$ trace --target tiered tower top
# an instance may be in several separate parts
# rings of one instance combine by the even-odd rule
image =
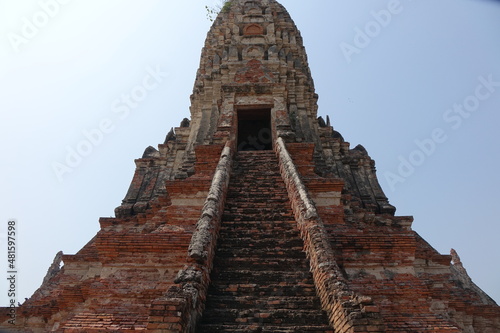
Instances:
[[[205,43],[191,101],[191,129],[188,146],[188,151],[201,144],[221,143],[236,134],[235,128],[247,128],[245,133],[239,133],[238,145],[240,149],[261,148],[278,136],[284,137],[289,141],[317,141],[317,99],[301,35],[285,8],[274,0],[234,0],[226,3],[210,30]],[[267,121],[270,128],[266,128]]]

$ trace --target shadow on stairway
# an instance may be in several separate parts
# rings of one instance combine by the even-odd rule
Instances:
[[[326,314],[321,310],[320,301],[316,294],[312,276],[303,248],[303,243],[296,225],[285,186],[279,171],[278,161],[273,151],[244,151],[236,153],[233,173],[231,178],[218,244],[205,310],[196,332],[334,332],[329,326]]]

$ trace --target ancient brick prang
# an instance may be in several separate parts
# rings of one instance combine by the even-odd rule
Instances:
[[[123,332],[144,331],[156,333],[177,332],[381,332],[408,333],[437,332],[500,333],[500,307],[470,279],[455,250],[449,255],[441,255],[412,229],[412,216],[396,216],[378,181],[374,162],[362,146],[352,148],[326,119],[317,118],[317,98],[300,33],[284,8],[274,0],[230,0],[216,19],[207,36],[191,100],[191,117],[169,132],[163,144],[147,148],[136,164],[136,169],[128,191],[114,218],[100,218],[100,232],[75,255],[62,255],[63,267],[59,267],[59,255],[42,286],[18,309],[16,326],[3,322],[0,327],[16,332]],[[9,309],[1,309],[5,319]]]

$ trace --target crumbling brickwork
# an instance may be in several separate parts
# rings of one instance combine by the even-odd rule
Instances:
[[[377,179],[374,162],[362,146],[352,148],[331,125],[329,119],[317,118],[317,98],[300,33],[284,7],[274,0],[230,0],[219,15],[208,33],[191,98],[191,117],[169,132],[157,149],[149,146],[139,160],[128,191],[114,218],[100,218],[100,232],[75,255],[62,255],[62,268],[58,257],[41,287],[18,309],[16,327],[4,322],[0,326],[14,332],[268,332],[439,332],[500,333],[500,307],[470,279],[455,250],[449,256],[438,253],[412,229],[413,217],[397,216]]]

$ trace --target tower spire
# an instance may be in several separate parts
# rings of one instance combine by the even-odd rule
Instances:
[[[285,8],[273,0],[248,1],[235,0],[229,1],[215,20],[207,36],[203,50],[192,97],[191,116],[193,122],[188,147],[229,139],[230,128],[237,122],[237,111],[251,106],[255,108],[262,107],[270,108],[274,135],[285,137],[289,140],[310,141],[318,140],[315,125],[317,109],[317,99],[301,35]]]

